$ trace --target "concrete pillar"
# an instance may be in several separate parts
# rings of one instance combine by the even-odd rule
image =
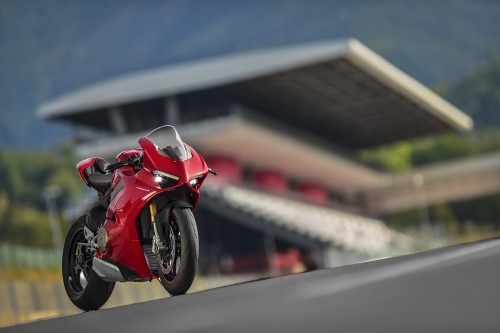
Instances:
[[[175,125],[179,124],[180,120],[180,113],[178,101],[176,97],[174,96],[170,96],[165,99],[164,104],[164,120],[166,124]]]
[[[115,108],[108,109],[108,113],[112,127],[115,133],[119,134],[123,134],[127,133],[128,130],[126,122],[123,113],[121,109],[117,107],[113,107]]]

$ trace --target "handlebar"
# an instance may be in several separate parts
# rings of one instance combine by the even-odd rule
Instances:
[[[112,172],[117,169],[126,166],[133,166],[138,165],[142,163],[142,154],[138,154],[140,155],[136,155],[130,156],[123,160],[123,161],[110,164],[106,167],[106,172]]]

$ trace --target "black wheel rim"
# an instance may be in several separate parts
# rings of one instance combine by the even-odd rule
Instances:
[[[85,240],[83,228],[77,230],[74,234],[71,240],[68,252],[68,284],[72,290],[76,295],[83,293],[89,280],[92,267],[92,256],[83,249],[78,243],[84,243]]]
[[[180,267],[181,255],[181,236],[179,227],[177,221],[172,215],[169,220],[169,224],[163,227],[164,234],[166,239],[165,244],[168,249],[159,255],[160,270],[163,276],[167,283],[172,283],[176,280],[178,272]]]

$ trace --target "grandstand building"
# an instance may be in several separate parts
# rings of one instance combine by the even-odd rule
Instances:
[[[391,229],[374,217],[391,205],[386,201],[376,201],[381,192],[391,189],[392,177],[361,164],[354,156],[355,150],[444,131],[466,131],[472,128],[472,120],[460,111],[356,40],[348,39],[254,51],[168,66],[122,76],[96,83],[48,101],[39,107],[38,112],[43,118],[70,122],[77,130],[79,155],[111,158],[122,150],[137,147],[137,139],[156,127],[166,123],[175,125],[183,140],[203,154],[210,166],[221,174],[206,185],[197,215],[200,237],[202,272],[244,272],[270,270],[278,274],[296,271],[298,262],[307,268],[334,266],[387,255],[411,245],[409,238]]]

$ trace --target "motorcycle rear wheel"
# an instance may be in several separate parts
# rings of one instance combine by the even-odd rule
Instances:
[[[191,286],[194,280],[197,271],[199,252],[199,244],[198,233],[195,219],[191,210],[187,208],[174,208],[170,214],[168,223],[163,223],[164,233],[165,237],[169,243],[168,250],[172,250],[172,246],[175,246],[175,251],[168,251],[168,254],[158,254],[158,272],[161,284],[165,288],[167,292],[173,296],[185,294]]]
[[[83,215],[74,222],[67,235],[64,246],[62,260],[62,269],[63,281],[66,293],[72,303],[80,309],[85,311],[96,310],[106,303],[113,291],[115,284],[114,282],[105,282],[98,276],[92,268],[92,254],[85,251],[77,244],[86,242],[84,234],[86,215]]]

